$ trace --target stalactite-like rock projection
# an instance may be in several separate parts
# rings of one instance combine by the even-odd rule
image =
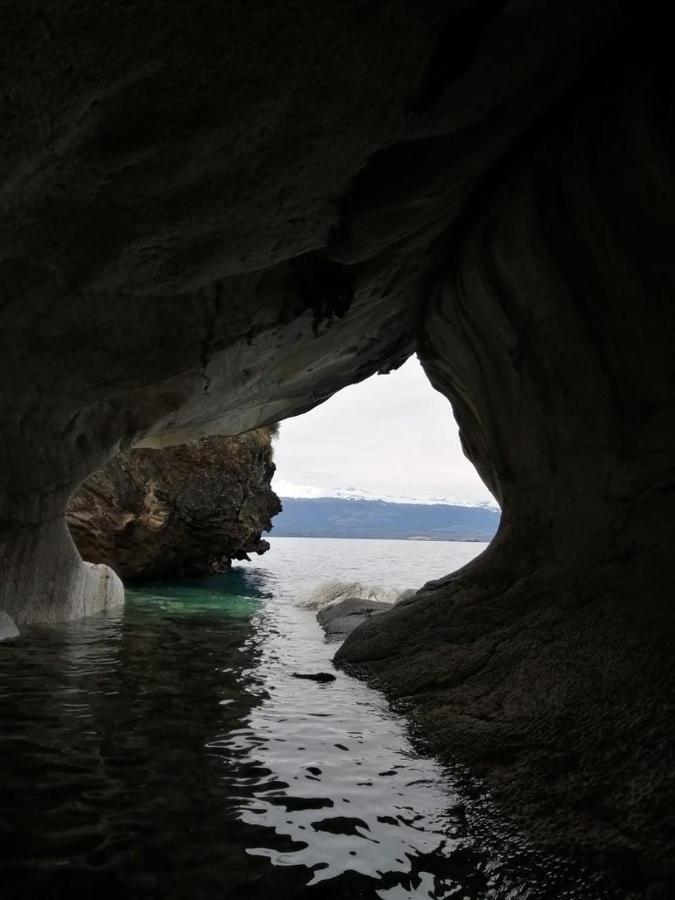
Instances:
[[[177,444],[210,433],[235,434],[310,409],[343,386],[397,365],[417,347],[433,385],[451,399],[468,454],[505,508],[501,533],[481,560],[356,630],[339,653],[342,662],[376,675],[391,693],[412,698],[432,740],[486,776],[496,793],[542,840],[593,848],[600,866],[621,855],[628,877],[661,891],[672,877],[673,709],[672,502],[674,228],[673,75],[660,11],[618,2],[343,3],[293,4],[167,2],[158,8],[61,0],[43,7],[10,3],[2,32],[0,390],[3,429],[0,471],[0,607],[18,623],[68,620],[123,601],[122,586],[110,569],[83,564],[65,528],[64,509],[80,483],[121,448]]]

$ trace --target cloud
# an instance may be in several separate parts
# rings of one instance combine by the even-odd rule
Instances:
[[[353,487],[373,493],[407,497],[451,497],[463,502],[479,502],[493,499],[461,449],[457,427],[448,400],[431,387],[417,359],[412,357],[398,370],[387,375],[377,375],[361,383],[344,389],[321,406],[304,415],[282,422],[275,452],[278,481],[326,489]]]

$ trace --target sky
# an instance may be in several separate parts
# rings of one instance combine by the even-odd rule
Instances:
[[[431,387],[417,359],[413,356],[399,369],[387,375],[376,375],[359,384],[347,387],[320,406],[301,416],[283,421],[275,446],[276,473],[273,486],[280,496],[308,496],[307,487],[329,491],[354,488],[380,496],[415,498],[446,498],[469,504],[494,500],[461,450],[457,427],[449,401]]]

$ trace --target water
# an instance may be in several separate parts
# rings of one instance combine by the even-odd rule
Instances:
[[[268,555],[225,576],[198,581],[149,585],[131,590],[125,610],[67,625],[26,629],[20,640],[0,646],[0,893],[3,898],[295,898],[433,898],[459,900],[601,900],[615,896],[576,866],[536,852],[516,830],[493,815],[487,802],[412,743],[404,722],[370,686],[332,669],[333,646],[324,643],[313,612],[293,604],[300,593],[319,582],[337,578],[407,588],[468,563],[484,544],[276,538]],[[292,677],[297,673],[334,671],[335,682],[321,684]]]

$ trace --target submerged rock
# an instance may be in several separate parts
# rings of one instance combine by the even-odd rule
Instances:
[[[365,599],[349,598],[322,610],[317,614],[317,620],[324,630],[327,639],[331,641],[340,641],[350,634],[359,626],[372,617],[392,608],[390,603],[381,602]]]
[[[330,673],[324,672],[320,672],[318,673],[293,673],[293,677],[302,680],[311,680],[320,683],[329,683],[336,680],[336,676]]]
[[[191,444],[159,450],[139,449],[118,455],[109,465],[92,476],[70,502],[67,516],[68,526],[84,559],[109,564],[124,577],[176,576],[202,576],[227,570],[233,559],[246,559],[248,553],[263,553],[270,547],[260,533],[271,528],[271,517],[281,510],[281,504],[271,488],[271,479],[274,472],[270,429],[259,429],[239,437],[210,437]]]
[[[363,600],[379,602],[391,605],[415,594],[417,589],[401,589],[354,581],[350,582],[334,581],[327,581],[313,587],[299,597],[296,602],[299,606],[311,609],[321,610],[335,605],[347,599],[358,598]]]

